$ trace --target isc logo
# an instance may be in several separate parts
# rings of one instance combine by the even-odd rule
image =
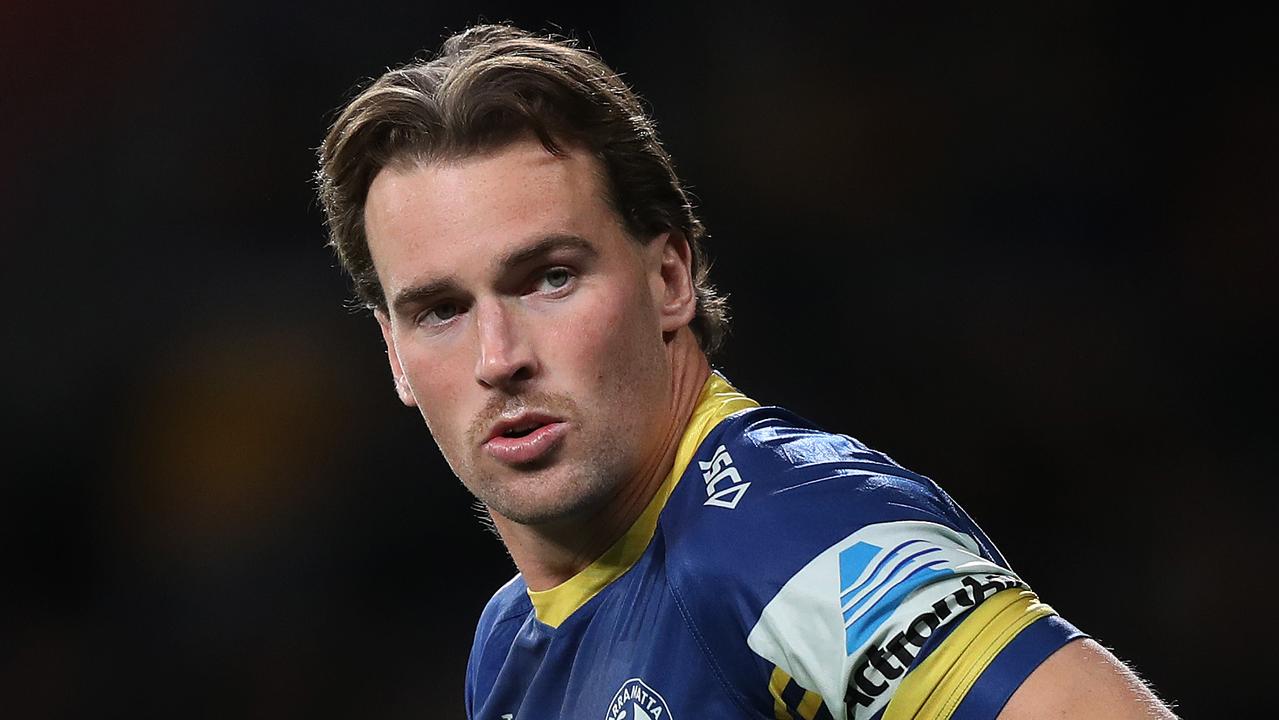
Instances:
[[[702,471],[708,497],[704,505],[734,509],[749,486],[750,482],[743,482],[739,472],[732,466],[733,460],[722,444],[716,450],[710,462],[697,462]]]

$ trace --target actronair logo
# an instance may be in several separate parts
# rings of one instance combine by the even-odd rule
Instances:
[[[720,445],[716,450],[710,462],[697,462],[702,472],[708,498],[703,505],[735,509],[751,483],[743,481],[738,471],[733,465],[733,460],[724,446]]]
[[[1017,578],[998,574],[985,574],[978,576],[966,576],[961,579],[962,586],[933,603],[931,607],[913,618],[905,627],[884,642],[865,651],[860,662],[853,668],[845,699],[846,704],[856,704],[865,707],[870,706],[890,688],[889,683],[903,675],[913,662],[919,651],[935,631],[954,616],[978,604],[998,592],[1023,585]]]
[[[933,636],[934,628],[954,621],[965,609],[998,590],[994,582],[1016,584],[1014,574],[984,556],[978,539],[953,527],[921,520],[896,520],[862,525],[821,551],[790,577],[767,604],[748,636],[748,645],[758,656],[786,670],[798,685],[829,699],[848,696],[847,712],[842,714],[850,720],[867,720],[885,707],[905,675],[903,660],[919,657],[919,644]]]
[[[844,624],[846,653],[851,655],[867,641],[913,591],[954,573],[947,565],[940,547],[918,539],[912,539],[900,543],[885,554],[883,547],[862,541],[839,553],[840,603]]]

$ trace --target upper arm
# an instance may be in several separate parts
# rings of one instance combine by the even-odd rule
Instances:
[[[898,521],[866,526],[824,551],[793,576],[765,607],[747,638],[749,647],[773,669],[768,686],[782,717],[806,716],[803,704],[827,707],[834,718],[855,720],[933,717],[993,717],[1032,668],[1079,632],[1056,618],[1013,574],[979,556],[976,541],[950,528],[928,522]]]
[[[707,652],[716,667],[731,667],[731,690],[753,709],[769,705],[776,718],[852,720],[984,719],[1043,716],[1070,693],[1054,695],[1059,679],[1058,666],[1073,667],[1077,648],[1048,663],[1063,646],[1098,647],[1071,641],[1083,635],[1036,598],[979,529],[940,489],[852,441],[759,422],[747,435],[752,442],[731,445],[733,465],[757,486],[732,514],[701,515],[680,527],[698,529],[668,540],[673,557],[681,546],[725,574],[727,582],[708,582],[703,572],[673,581],[672,590],[687,586],[697,608],[692,612],[706,637],[738,639],[744,630],[751,655],[739,663],[740,652],[709,643]]]
[[[1060,648],[1031,673],[1015,692],[999,715],[999,720],[1028,720],[1040,718],[1107,718],[1124,719],[1176,718],[1132,671],[1092,639],[1079,639]]]

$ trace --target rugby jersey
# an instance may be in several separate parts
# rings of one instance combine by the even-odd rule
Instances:
[[[994,718],[1020,683],[1055,650],[1081,634],[1035,597],[969,516],[935,484],[850,437],[828,433],[782,408],[761,407],[712,373],[678,447],[674,468],[631,528],[595,562],[557,588],[531,593],[519,575],[498,591],[481,614],[467,670],[464,702],[470,720],[634,720],[732,718],[783,720],[898,720],[904,718]]]

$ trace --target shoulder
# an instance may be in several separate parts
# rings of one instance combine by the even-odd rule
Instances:
[[[526,587],[521,575],[517,575],[495,592],[486,605],[478,621],[467,666],[465,689],[468,708],[473,701],[477,688],[488,687],[506,655],[515,636],[532,610]]]
[[[748,702],[769,702],[769,693],[795,685],[800,696],[809,691],[826,707],[841,706],[852,673],[877,647],[914,627],[923,629],[913,637],[922,645],[929,627],[941,627],[997,592],[1022,586],[996,549],[966,513],[936,484],[851,437],[829,433],[782,409],[760,408],[731,416],[709,435],[689,465],[662,518],[669,582],[707,654],[736,689],[758,696]],[[914,659],[920,648],[903,646],[898,655]],[[752,652],[742,653],[743,638]]]
[[[482,648],[500,626],[511,624],[516,626],[512,632],[519,626],[532,610],[532,605],[527,592],[527,587],[521,575],[517,574],[494,593],[487,603],[477,623],[473,655]]]
[[[1003,558],[966,513],[930,479],[909,470],[852,437],[827,432],[781,408],[765,407],[739,413],[725,420],[703,442],[687,468],[663,516],[663,529],[672,557],[703,571],[730,573],[748,570],[753,580],[763,571],[785,578],[826,549],[855,534],[868,544],[899,543],[903,526],[942,543],[951,543],[1003,565]]]

